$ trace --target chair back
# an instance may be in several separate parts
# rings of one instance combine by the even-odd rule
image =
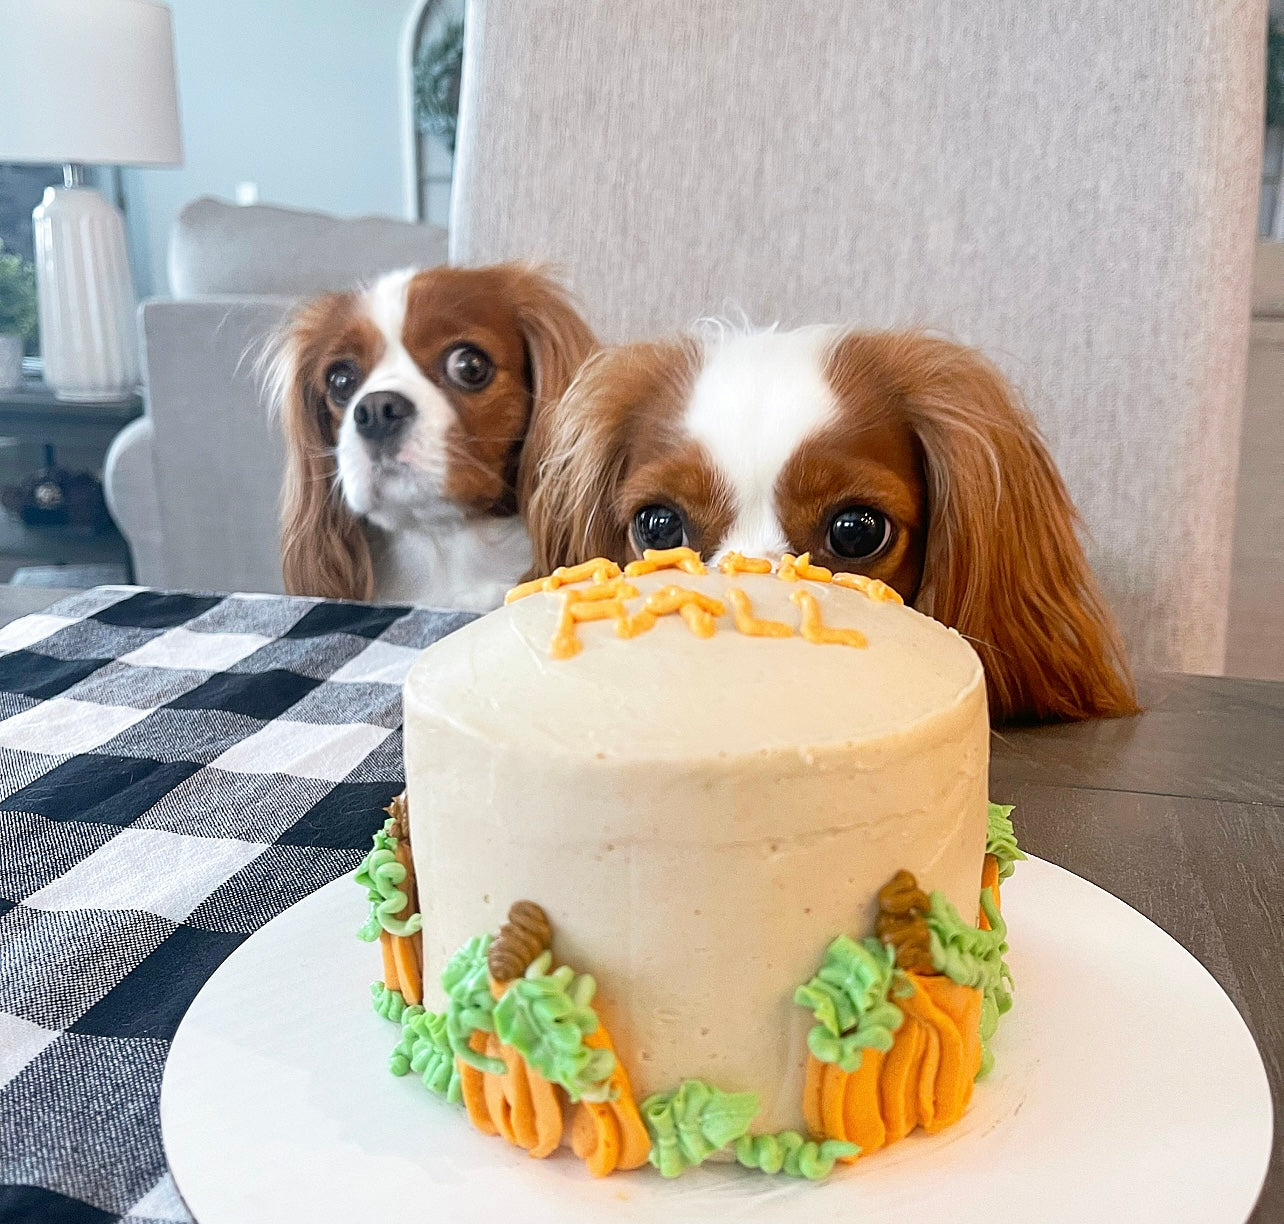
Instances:
[[[702,315],[744,312],[755,323],[841,322],[868,328],[927,326],[984,349],[1012,379],[1039,420],[1085,520],[1087,546],[1139,666],[1219,672],[1224,658],[1229,570],[1262,135],[1265,0],[1077,0],[1052,5],[1021,0],[750,0],[705,4],[682,0],[471,0],[468,18],[451,240],[454,263],[533,256],[561,266],[601,335],[622,340],[683,327]]]

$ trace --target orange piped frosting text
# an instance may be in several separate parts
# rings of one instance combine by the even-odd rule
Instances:
[[[793,635],[793,627],[783,622],[758,618],[753,615],[751,601],[745,592],[737,588],[732,588],[727,593],[736,627],[739,632],[748,636],[763,637],[788,637]]]
[[[718,567],[721,572],[728,574],[745,573],[768,574],[772,572],[773,566],[771,561],[765,558],[759,558],[747,557],[737,552],[730,552],[719,562]]]
[[[833,574],[831,580],[833,584],[859,591],[875,601],[903,604],[903,599],[894,589],[881,581],[864,575],[845,573]]]
[[[554,591],[564,586],[591,579],[594,583],[603,583],[619,576],[622,571],[616,563],[605,558],[595,558],[575,566],[559,567],[546,577],[529,581],[511,589],[504,598],[507,604],[540,591]]]
[[[818,644],[839,644],[864,648],[868,643],[864,634],[859,630],[852,628],[835,628],[824,625],[816,597],[806,590],[798,590],[791,595],[790,600],[799,607],[801,614],[801,635],[805,640]]]
[[[595,558],[571,567],[560,567],[548,576],[523,583],[508,592],[505,604],[539,592],[561,592],[562,608],[548,651],[555,660],[573,657],[583,648],[575,626],[592,621],[613,621],[617,637],[629,639],[652,630],[660,616],[678,615],[693,634],[704,639],[715,635],[718,621],[729,613],[737,631],[749,637],[793,637],[796,628],[786,622],[756,617],[749,596],[740,588],[728,588],[725,602],[699,591],[673,583],[648,593],[641,607],[631,611],[626,604],[641,593],[628,579],[669,569],[696,575],[708,573],[704,563],[694,549],[682,547],[663,550],[646,550],[643,557],[622,567],[605,558]],[[830,584],[855,590],[878,602],[904,603],[900,595],[880,580],[857,574],[837,573],[811,562],[810,553],[785,554],[776,566],[770,560],[731,552],[720,560],[717,568],[726,575],[775,573],[781,581]],[[801,614],[797,633],[810,643],[864,648],[869,644],[861,630],[825,625],[816,596],[800,587],[789,596]]]
[[[704,575],[707,571],[703,562],[697,553],[689,547],[679,547],[671,549],[661,550],[648,549],[644,551],[642,559],[629,562],[624,569],[624,574],[629,577],[643,575],[670,568],[678,569],[693,575]]]
[[[834,576],[832,571],[825,567],[812,564],[810,560],[811,553],[807,552],[791,559],[794,572],[798,578],[817,582],[828,583],[832,581]],[[782,568],[785,563],[782,559]],[[786,560],[790,560],[787,555]]]

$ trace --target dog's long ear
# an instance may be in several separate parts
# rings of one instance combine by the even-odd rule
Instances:
[[[374,598],[374,575],[369,543],[360,522],[344,504],[337,482],[334,423],[314,375],[325,321],[332,316],[340,299],[336,295],[307,304],[292,318],[269,351],[266,380],[272,409],[278,414],[285,438],[287,459],[281,517],[284,586],[289,594],[363,600]]]
[[[603,555],[623,565],[630,559],[628,528],[620,503],[621,484],[631,467],[655,453],[681,404],[686,400],[700,362],[700,344],[695,338],[684,336],[599,350],[586,361],[562,399],[548,409],[541,424],[544,431],[526,517],[534,548],[534,575]]]
[[[924,571],[915,607],[955,628],[973,643],[985,666],[991,711],[995,721],[1076,719],[1133,714],[1139,709],[1122,642],[1076,536],[1077,514],[1062,479],[1034,423],[996,368],[974,351],[943,340],[908,333],[891,338],[904,401],[925,456],[930,512]]]
[[[626,465],[630,412],[617,381],[623,351],[607,348],[588,358],[561,399],[544,411],[534,431],[538,457],[531,462],[525,517],[532,541],[534,557],[533,575],[546,574],[561,565],[572,565],[602,555],[623,564],[627,559],[627,532],[614,515],[615,496]]]
[[[534,548],[534,575],[603,555],[623,565],[630,557],[628,526],[620,504],[621,484],[632,466],[654,454],[680,405],[687,399],[701,359],[701,342],[689,336],[601,349],[586,360],[565,394],[545,412],[541,425],[543,432],[526,517]]]
[[[541,461],[548,451],[548,415],[569,387],[582,364],[598,346],[594,334],[577,311],[565,289],[538,266],[515,264],[500,266],[523,337],[530,369],[532,398],[531,415],[517,467],[517,507],[524,511],[530,503]]]

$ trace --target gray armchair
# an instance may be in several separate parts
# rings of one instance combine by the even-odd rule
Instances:
[[[349,286],[380,272],[412,264],[432,265],[446,261],[446,233],[438,228],[376,218],[349,220],[264,206],[241,207],[203,198],[182,211],[171,242],[169,275],[174,298],[148,301],[141,307],[146,413],[117,437],[106,459],[104,482],[109,505],[130,546],[137,582],[166,588],[279,592],[282,588],[278,512],[284,462],[282,438],[261,397],[254,360],[297,298]]]

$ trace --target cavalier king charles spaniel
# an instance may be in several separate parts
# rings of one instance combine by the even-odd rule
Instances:
[[[1121,640],[1076,537],[1076,513],[1057,469],[1030,416],[993,365],[972,349],[919,333],[865,333],[815,326],[790,332],[711,329],[705,334],[604,349],[589,359],[546,425],[549,438],[527,514],[535,549],[535,573],[602,555],[623,563],[647,550],[689,545],[711,561],[730,551],[768,557],[809,552],[816,564],[882,579],[914,607],[954,627],[974,644],[986,667],[991,712],[997,721],[1070,719],[1131,714],[1139,708]]]
[[[537,268],[510,264],[470,269],[443,267],[387,273],[362,290],[322,296],[302,306],[289,321],[269,360],[269,385],[287,437],[287,466],[283,510],[283,573],[288,593],[335,598],[408,602],[480,611],[495,607],[532,563],[531,544],[521,515],[531,494],[543,418],[595,345],[594,337],[559,286]]]

